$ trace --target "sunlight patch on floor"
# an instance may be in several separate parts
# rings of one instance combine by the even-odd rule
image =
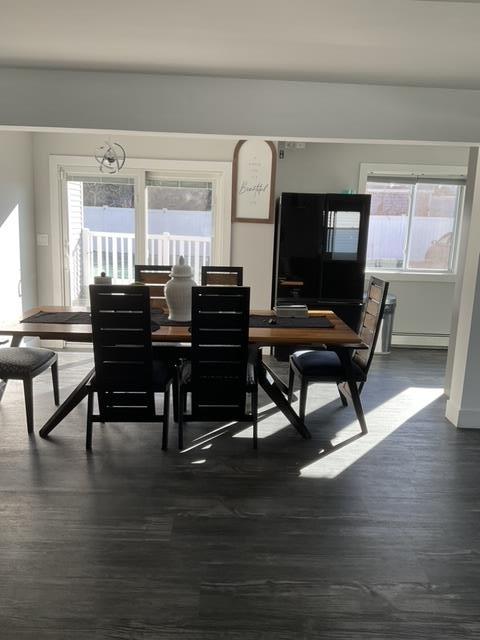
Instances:
[[[320,452],[320,457],[314,462],[303,468],[300,473],[301,477],[331,479],[335,478],[393,433],[407,421],[438,398],[444,393],[442,388],[410,387],[370,411],[366,415],[366,422],[369,430],[368,434],[343,447],[336,449],[347,436],[347,430],[352,436],[352,427],[358,426],[356,419],[338,433],[332,443],[334,449],[326,452]]]
[[[291,425],[290,422],[286,419],[278,408],[274,403],[272,403],[262,406],[258,413],[258,439],[263,439],[271,436]],[[234,438],[252,438],[252,426],[250,425],[233,435]],[[267,412],[272,412],[271,415],[265,416]]]

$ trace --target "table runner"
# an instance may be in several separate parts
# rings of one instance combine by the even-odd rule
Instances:
[[[327,317],[291,318],[279,318],[275,316],[267,315],[251,315],[249,321],[250,328],[292,328],[296,329],[301,328],[334,328],[332,323]],[[47,312],[41,311],[21,321],[25,323],[68,324],[91,324],[90,316],[90,312]],[[169,320],[167,314],[159,312],[151,311],[152,331],[156,331],[162,326],[189,326],[192,322],[176,322]]]

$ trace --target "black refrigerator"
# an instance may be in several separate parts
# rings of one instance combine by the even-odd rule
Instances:
[[[279,304],[305,304],[312,309],[331,309],[353,329],[357,330],[362,309],[370,206],[370,195],[283,193],[277,203],[272,285],[272,307]]]

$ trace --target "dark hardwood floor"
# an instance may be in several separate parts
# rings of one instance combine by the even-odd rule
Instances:
[[[46,441],[26,433],[21,383],[10,383],[0,407],[0,639],[5,640],[151,640],[298,640],[472,639],[480,637],[480,431],[457,431],[445,421],[442,388],[445,352],[397,349],[391,356],[376,356],[363,397],[370,433],[361,438],[352,408],[342,409],[333,385],[314,385],[309,392],[306,420],[314,438],[305,442],[261,396],[258,452],[252,449],[251,428],[222,429],[220,425],[186,427],[186,452],[177,452],[175,427],[172,423],[169,452],[161,452],[161,425],[95,425],[92,455],[84,451],[86,406],[82,406]],[[60,353],[60,375],[62,398],[87,370],[92,360],[88,353]],[[35,379],[36,431],[54,409],[49,375]]]

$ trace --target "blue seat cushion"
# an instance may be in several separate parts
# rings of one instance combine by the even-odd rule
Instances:
[[[9,347],[0,349],[0,378],[5,379],[22,379],[29,376],[37,369],[56,357],[55,352],[47,349],[20,347]]]
[[[317,377],[320,378],[324,377],[344,381],[345,377],[345,371],[338,355],[332,351],[322,351],[302,350],[294,353],[291,357],[294,365],[302,375],[313,378]],[[364,381],[367,377],[358,365],[352,362],[353,379],[357,381]]]

